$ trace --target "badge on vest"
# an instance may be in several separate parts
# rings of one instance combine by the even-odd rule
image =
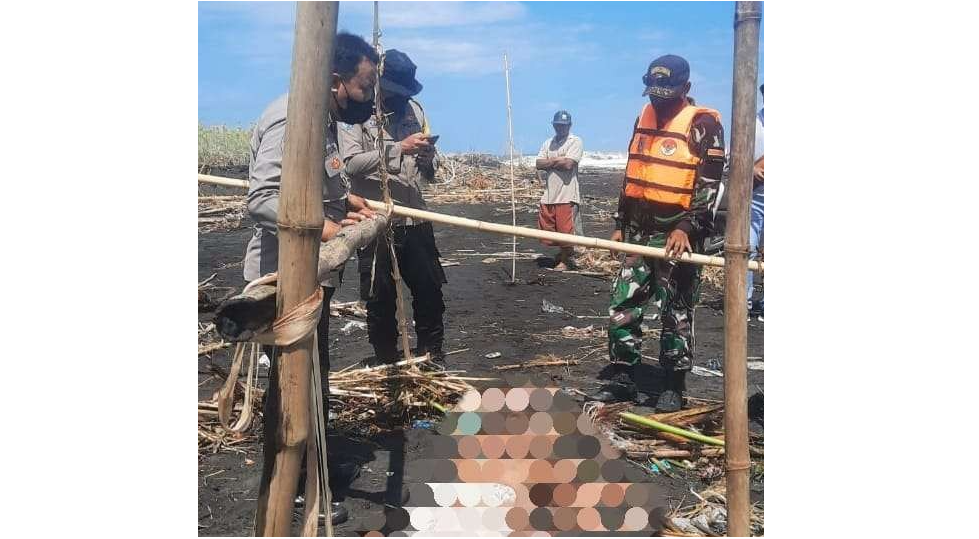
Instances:
[[[660,152],[665,156],[672,156],[676,152],[677,148],[677,143],[675,140],[667,138],[662,141],[660,148]]]

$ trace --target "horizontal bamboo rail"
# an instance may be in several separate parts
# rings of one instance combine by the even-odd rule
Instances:
[[[657,258],[668,258],[665,249],[588,237],[494,223],[453,216],[422,210],[392,205],[391,210],[394,215],[424,220],[497,234],[549,240],[570,245],[596,249],[602,249]],[[726,260],[722,257],[711,256],[695,253],[685,253],[679,257],[679,261],[705,266],[724,267]],[[199,174],[199,182],[248,188],[248,182],[243,180],[232,180]],[[386,211],[389,207],[381,202],[366,199],[367,206],[377,211]],[[748,269],[762,273],[765,265],[757,261],[748,261]]]

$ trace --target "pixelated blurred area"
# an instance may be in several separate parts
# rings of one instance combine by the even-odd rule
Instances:
[[[635,453],[631,456],[614,446],[623,444],[608,435],[610,429],[592,413],[588,413],[572,395],[557,388],[527,386],[521,387],[494,387],[466,392],[422,445],[418,457],[407,464],[405,484],[409,493],[405,507],[385,509],[384,518],[361,519],[355,532],[367,536],[455,535],[486,536],[538,536],[594,534],[617,535],[699,535],[716,534],[724,519],[708,500],[696,500],[706,508],[699,512],[682,508],[655,479],[662,476],[678,481],[680,470],[670,470],[663,460],[655,459],[664,468],[654,472]],[[698,532],[684,532],[688,527]]]

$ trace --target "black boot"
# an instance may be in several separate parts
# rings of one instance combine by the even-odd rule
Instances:
[[[329,474],[329,488],[334,492],[348,487],[359,475],[361,470],[360,466],[352,462],[328,462]]]
[[[598,391],[588,396],[587,399],[607,403],[615,402],[634,401],[638,398],[638,393],[635,381],[635,365],[626,365],[616,363],[612,364],[613,372],[612,376],[609,382],[601,387]]]
[[[661,413],[676,412],[683,408],[683,394],[685,390],[685,377],[686,371],[681,370],[679,371],[674,370],[667,373],[665,389],[659,396],[656,405],[656,411]]]
[[[339,502],[332,502],[330,511],[331,523],[335,525],[341,524],[349,519],[349,511]],[[304,496],[297,496],[294,502],[297,511],[294,511],[294,516],[301,518],[302,516],[302,511],[297,510],[301,508],[305,505],[305,500]],[[319,521],[325,521],[326,515],[324,512],[320,512],[319,517]]]
[[[331,507],[330,516],[332,525],[337,525],[346,522],[349,518],[349,512],[340,502],[332,502]],[[320,520],[325,521],[325,514],[321,513]]]

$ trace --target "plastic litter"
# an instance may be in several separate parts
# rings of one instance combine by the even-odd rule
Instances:
[[[705,368],[698,366],[692,366],[691,372],[696,375],[707,377],[723,377],[723,373],[719,371]]]
[[[571,315],[571,313],[562,307],[552,303],[546,299],[542,299],[542,312],[546,313],[559,314],[566,314]]]
[[[348,321],[339,331],[344,335],[351,335],[354,331],[359,330],[367,330],[367,325],[365,322],[355,321]]]

